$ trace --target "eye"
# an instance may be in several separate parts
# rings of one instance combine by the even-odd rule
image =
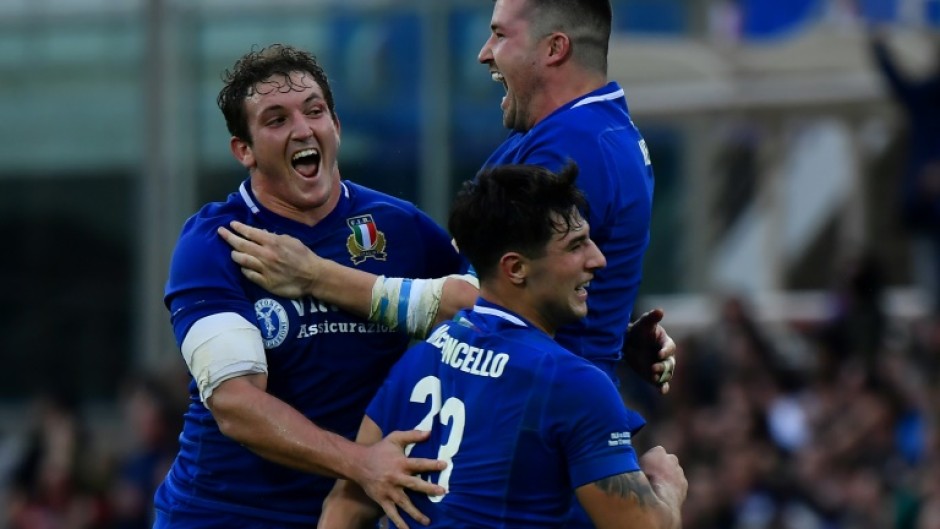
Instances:
[[[307,115],[313,117],[318,117],[324,114],[325,110],[324,106],[319,106],[312,107],[307,111]]]
[[[268,120],[265,124],[266,126],[273,127],[278,126],[284,123],[287,120],[282,116],[277,116]]]

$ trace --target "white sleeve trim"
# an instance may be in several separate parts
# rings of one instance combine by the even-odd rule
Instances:
[[[267,373],[267,363],[262,338],[258,328],[237,313],[228,312],[210,315],[195,322],[185,336],[181,346],[181,352],[198,387],[201,400],[205,403],[214,390],[224,381],[239,376],[262,373]]]

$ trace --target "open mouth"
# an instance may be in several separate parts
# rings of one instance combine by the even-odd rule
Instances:
[[[501,83],[506,91],[508,91],[508,86],[504,76],[501,72],[493,70],[495,71],[491,71],[491,77],[494,82]]]
[[[579,295],[583,295],[586,296],[587,294],[587,289],[590,283],[590,281],[578,285],[575,289],[575,290]]]
[[[315,148],[310,148],[299,151],[292,156],[291,163],[294,169],[300,174],[306,177],[310,177],[314,176],[318,173],[321,156],[320,151]]]
[[[506,94],[501,101],[501,107],[504,111],[506,108],[509,92],[509,88],[505,78],[501,72],[492,69],[491,74],[492,81],[502,84]]]

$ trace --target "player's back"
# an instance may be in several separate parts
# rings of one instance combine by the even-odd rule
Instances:
[[[435,498],[413,494],[415,504],[432,519],[432,527],[533,527],[556,527],[568,512],[574,487],[614,474],[637,469],[629,436],[644,423],[638,415],[627,412],[608,377],[588,362],[559,347],[550,337],[511,313],[481,300],[473,310],[462,312],[455,320],[439,326],[426,341],[409,351],[397,365],[367,412],[386,434],[394,430],[419,429],[432,431],[430,441],[413,446],[412,456],[449,460],[447,470],[424,477],[447,488],[447,495]]]
[[[597,272],[592,284],[588,316],[583,320],[559,329],[556,340],[569,350],[590,360],[614,378],[616,364],[641,280],[643,256],[648,245],[654,178],[646,142],[631,119],[623,91],[617,83],[612,83],[563,105],[528,131],[512,133],[483,166],[519,163],[540,165],[556,171],[573,160],[579,167],[578,186],[587,196],[589,205],[588,220],[591,226],[591,238],[605,255],[607,266]]]

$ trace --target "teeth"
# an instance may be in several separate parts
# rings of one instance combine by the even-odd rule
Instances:
[[[296,153],[292,156],[292,161],[296,161],[298,159],[302,157],[316,155],[318,154],[318,150],[314,148],[310,148],[312,149],[307,149],[300,151]]]
[[[504,76],[500,72],[494,71],[495,72],[491,72],[491,77],[494,82],[504,83]]]

